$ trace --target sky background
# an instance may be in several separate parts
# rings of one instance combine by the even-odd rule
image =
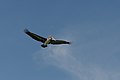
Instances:
[[[0,38],[1,36],[0,43],[0,80],[120,80],[120,0],[0,0]],[[44,49],[40,45],[42,43],[33,40],[22,31],[27,28],[32,32],[36,33],[42,36],[46,37],[50,35],[57,39],[64,39],[72,42],[72,45],[50,46]]]

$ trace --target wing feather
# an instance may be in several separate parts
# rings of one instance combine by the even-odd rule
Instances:
[[[56,43],[56,45],[59,44],[72,44],[70,42],[62,40],[51,40],[51,42],[50,43],[55,45]]]
[[[24,32],[32,38],[38,41],[41,41],[43,44],[47,39],[38,35],[31,32],[27,29],[25,29]]]

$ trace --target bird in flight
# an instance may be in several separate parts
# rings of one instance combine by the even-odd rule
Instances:
[[[41,46],[41,47],[46,48],[48,44],[58,45],[63,44],[71,44],[71,42],[63,40],[57,40],[55,39],[51,36],[50,36],[47,38],[45,38],[36,34],[31,32],[27,29],[24,29],[24,32],[32,38],[38,41],[43,43]]]

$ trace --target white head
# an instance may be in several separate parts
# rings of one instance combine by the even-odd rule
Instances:
[[[55,40],[50,34],[48,38],[52,40]]]
[[[52,36],[50,35],[49,34],[48,39],[51,39],[52,41]]]

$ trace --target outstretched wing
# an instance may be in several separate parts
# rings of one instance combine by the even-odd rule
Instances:
[[[72,44],[70,42],[62,40],[51,40],[50,43],[51,44],[57,45],[58,44]]]
[[[43,44],[47,39],[38,35],[31,32],[27,29],[25,29],[24,32],[28,35],[34,39],[38,41],[41,41]]]

